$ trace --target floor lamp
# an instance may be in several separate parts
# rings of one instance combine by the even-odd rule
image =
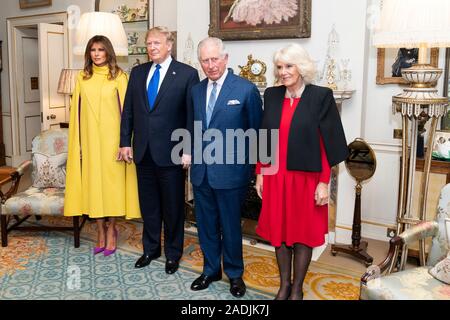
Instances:
[[[399,200],[397,216],[397,235],[414,224],[426,220],[426,205],[431,159],[432,145],[438,120],[447,113],[447,99],[438,95],[435,86],[443,70],[434,67],[427,63],[427,48],[450,46],[450,0],[383,0],[382,5],[380,19],[373,35],[373,45],[379,48],[419,48],[418,63],[409,68],[402,69],[401,73],[403,78],[408,82],[409,86],[401,93],[392,97],[393,107],[393,113],[401,113],[403,134],[402,141],[402,163],[400,177]],[[417,213],[412,212],[413,193],[415,174],[418,131],[419,124],[426,122],[431,119],[426,152],[424,156],[425,160],[424,171],[420,187],[419,209]],[[396,265],[400,271],[404,268],[407,257],[408,248],[404,247],[401,251],[397,251],[388,272],[392,272]],[[419,241],[419,256],[421,265],[425,264],[425,241]]]

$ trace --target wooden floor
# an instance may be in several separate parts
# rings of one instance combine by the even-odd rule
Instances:
[[[366,271],[366,267],[363,262],[360,261],[350,255],[342,253],[337,253],[336,257],[331,254],[331,244],[329,244],[326,249],[322,254],[317,261],[322,263],[329,264],[333,264],[342,268],[357,272],[362,274]],[[389,250],[389,243],[382,241],[370,239],[362,239],[368,242],[368,248],[367,252],[374,258],[374,264],[378,264],[382,262],[385,258]]]

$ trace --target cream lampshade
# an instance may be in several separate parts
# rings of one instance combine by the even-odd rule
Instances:
[[[78,73],[82,70],[80,69],[62,69],[59,80],[57,92],[63,94],[72,94],[75,87],[76,80]]]
[[[426,47],[446,47],[450,46],[450,1],[446,0],[383,0],[382,4],[380,20],[373,36],[373,45],[377,47],[386,48],[395,48],[406,47],[408,48],[425,46]]]
[[[439,96],[435,87],[436,82],[442,74],[442,70],[432,66],[427,61],[427,48],[450,46],[450,0],[382,0],[382,5],[379,23],[375,30],[372,38],[374,46],[381,48],[419,48],[418,63],[409,68],[400,69],[402,76],[410,85],[392,99],[394,112],[399,112],[402,116],[402,166],[400,176],[399,200],[397,216],[397,234],[401,233],[414,224],[427,220],[426,211],[427,196],[431,159],[431,153],[437,122],[447,111],[447,98]],[[422,128],[429,119],[431,120],[428,136],[427,151],[424,157],[424,171],[420,184],[418,212],[413,212],[413,195],[419,131],[419,123]],[[389,272],[393,271],[397,262],[397,255],[401,253],[400,262],[398,269],[403,269],[407,258],[408,249],[405,245],[401,252],[397,248],[394,254],[393,262],[389,267]],[[419,256],[421,265],[425,265],[425,241],[419,241]]]
[[[85,49],[89,39],[96,35],[102,35],[107,37],[111,42],[117,56],[128,56],[128,43],[126,34],[121,21],[118,15],[112,13],[100,12],[89,12],[83,14],[80,19],[78,26],[77,26],[75,43],[73,50],[74,54],[79,55],[84,55]]]
[[[434,105],[434,103],[441,104],[445,100],[437,95],[437,90],[431,89],[442,73],[442,70],[429,65],[427,61],[427,48],[438,47],[450,47],[450,1],[446,0],[382,0],[382,6],[380,20],[373,35],[373,45],[380,48],[419,48],[418,64],[406,69],[402,69],[402,77],[411,84],[417,90],[408,90],[398,97],[418,99]],[[424,89],[426,86],[429,90]]]

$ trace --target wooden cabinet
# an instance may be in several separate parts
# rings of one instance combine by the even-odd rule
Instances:
[[[2,95],[1,80],[0,83],[0,166],[4,166],[6,164],[5,157],[5,146],[3,140],[3,132],[2,113]],[[0,75],[1,77],[3,63],[2,54],[2,41],[0,41]]]

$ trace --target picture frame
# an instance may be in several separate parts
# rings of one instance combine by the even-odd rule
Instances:
[[[272,14],[263,6],[268,2],[262,1],[250,3],[260,7],[252,8],[252,14],[246,14],[247,10],[243,7],[249,2],[237,0],[210,0],[210,26],[208,32],[209,36],[213,37],[217,37],[223,40],[246,40],[269,39],[302,38],[309,38],[311,35],[311,10],[312,4],[311,0],[287,0],[287,4],[281,7],[276,10],[277,15]]]
[[[450,92],[450,48],[446,48],[445,61],[445,68],[444,73],[443,96],[447,98]],[[450,130],[450,111],[448,111],[446,115],[441,119],[441,129],[444,130]],[[449,99],[448,98],[450,104],[450,97]]]
[[[376,84],[380,85],[389,84],[408,84],[400,75],[399,69],[398,67],[396,71],[398,75],[394,76],[393,71],[394,64],[398,64],[400,67],[399,59],[405,59],[406,62],[409,57],[398,57],[402,54],[400,52],[406,50],[411,51],[411,49],[401,48],[377,48],[377,65]],[[439,48],[432,48],[427,50],[429,50],[430,64],[436,67],[438,66],[439,52]],[[415,53],[414,57],[417,62],[417,54],[418,51],[415,47]]]
[[[127,36],[128,42],[128,54],[131,55],[140,55],[147,54],[146,41],[145,36],[146,38],[146,30],[138,29],[140,28],[130,27],[132,28],[127,28],[125,31]]]
[[[154,19],[153,15],[154,9],[154,0],[95,0],[95,11],[108,12],[117,14],[123,23],[148,22],[148,27],[152,27]]]
[[[40,7],[51,6],[52,4],[52,0],[19,0],[19,5],[20,9],[24,9]]]
[[[177,60],[177,31],[171,31],[172,34],[174,39],[174,44],[173,42],[172,47],[171,54],[174,59]]]
[[[432,158],[437,160],[446,161],[450,161],[450,130],[437,130],[434,138],[432,152]]]

